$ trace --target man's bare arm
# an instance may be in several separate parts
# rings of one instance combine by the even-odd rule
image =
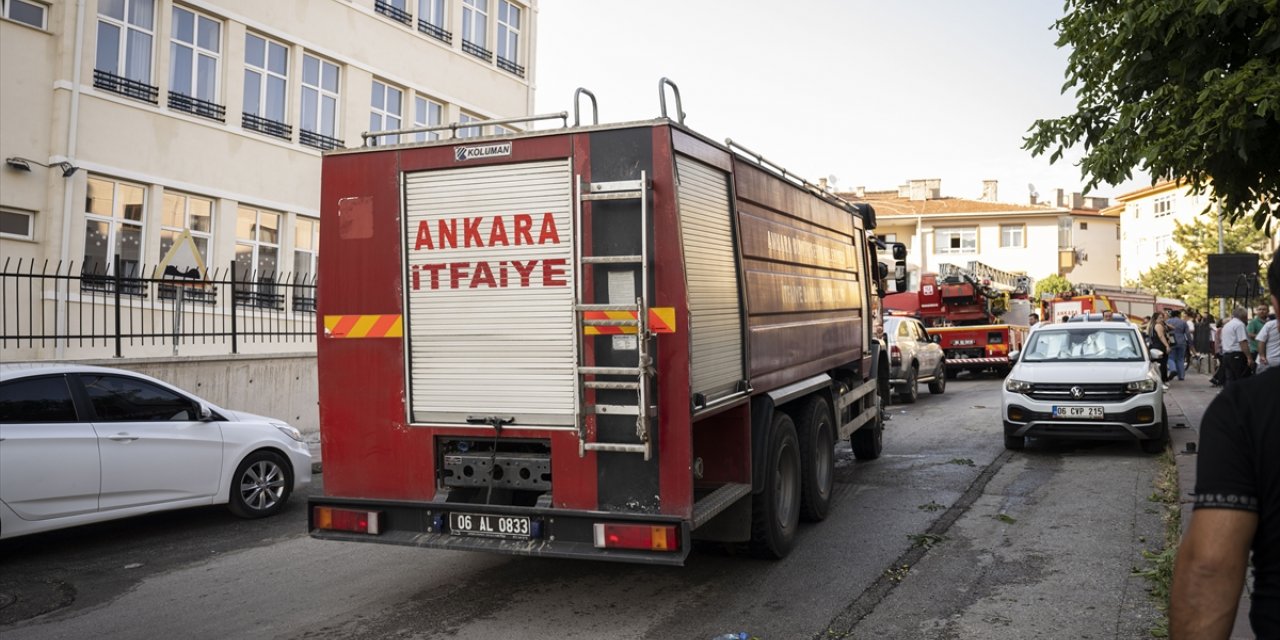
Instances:
[[[1170,608],[1171,636],[1172,640],[1226,639],[1231,632],[1243,586],[1251,542],[1258,525],[1258,515],[1254,512],[1232,509],[1202,508],[1194,511],[1188,531],[1181,543],[1176,560]]]

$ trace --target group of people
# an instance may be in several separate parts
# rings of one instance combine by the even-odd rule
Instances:
[[[1211,314],[1199,314],[1195,310],[1159,312],[1143,320],[1143,331],[1151,348],[1159,349],[1168,356],[1160,361],[1162,379],[1167,383],[1173,379],[1184,380],[1187,369],[1194,363],[1210,362],[1214,371],[1210,381],[1215,386],[1220,386],[1280,365],[1280,330],[1277,326],[1276,315],[1265,305],[1258,305],[1251,320],[1245,307],[1237,307],[1225,323]]]

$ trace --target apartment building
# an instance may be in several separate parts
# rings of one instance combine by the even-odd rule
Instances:
[[[19,262],[57,273],[96,276],[55,295],[63,304],[105,304],[106,282],[118,266],[125,277],[152,272],[183,243],[184,270],[227,271],[240,281],[307,281],[314,273],[319,244],[320,212],[320,158],[326,149],[364,145],[361,133],[527,116],[534,106],[537,0],[83,0],[79,2],[0,0],[0,257],[0,266]],[[407,143],[436,137],[502,135],[502,126],[474,126],[457,130],[373,138],[371,144]],[[76,357],[100,353],[62,344],[57,351],[35,348],[27,356]],[[121,292],[154,306],[162,303],[165,291],[139,286]],[[225,294],[215,301],[204,291],[210,305],[228,306]]]
[[[1053,200],[1041,203],[1036,195],[1026,204],[1000,202],[997,181],[984,181],[980,199],[943,197],[940,179],[911,180],[894,190],[868,191],[863,188],[839,195],[853,201],[871,203],[877,212],[877,234],[888,242],[900,242],[908,246],[908,288],[915,290],[922,272],[939,272],[941,263],[964,267],[974,260],[1006,272],[1025,274],[1037,280],[1052,275],[1063,275],[1072,282],[1100,285],[1119,285],[1120,237],[1120,217],[1103,213],[1108,200],[1056,189]]]
[[[1183,248],[1174,242],[1174,234],[1177,224],[1187,225],[1199,221],[1209,203],[1209,194],[1194,195],[1188,187],[1173,181],[1162,181],[1154,185],[1117,196],[1118,203],[1113,209],[1122,221],[1122,256],[1121,275],[1124,282],[1136,281],[1144,273],[1163,261],[1169,251],[1180,254]]]

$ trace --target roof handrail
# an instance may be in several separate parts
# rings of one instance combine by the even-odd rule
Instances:
[[[736,155],[752,162],[761,168],[771,172],[789,182],[829,202],[852,212],[857,212],[853,203],[806,180],[760,154],[729,138],[725,138],[725,145]]]
[[[579,110],[580,104],[580,96],[584,94],[589,98],[592,106],[593,125],[599,125],[598,108],[596,98],[592,92],[582,87],[575,89],[574,98],[574,127],[580,126]]]
[[[451,138],[457,138],[457,129],[532,122],[545,120],[560,119],[563,127],[568,127],[568,111],[562,111],[555,113],[487,120],[477,120],[465,123],[455,122],[449,124],[381,131],[368,131],[361,133],[362,145],[366,147],[370,146],[370,140],[386,136],[393,136],[440,131],[452,131]]]
[[[659,87],[661,115],[664,119],[668,117],[665,86],[670,86],[674,94],[677,114],[677,121],[680,125],[684,125],[685,115],[682,106],[679,90],[676,84],[666,77],[662,77],[659,82]]]

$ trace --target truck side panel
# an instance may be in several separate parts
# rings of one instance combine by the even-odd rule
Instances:
[[[767,391],[860,360],[868,331],[864,310],[868,305],[861,245],[863,221],[852,213],[827,202],[749,164],[735,159],[734,172],[746,287],[751,381],[755,391]]]

